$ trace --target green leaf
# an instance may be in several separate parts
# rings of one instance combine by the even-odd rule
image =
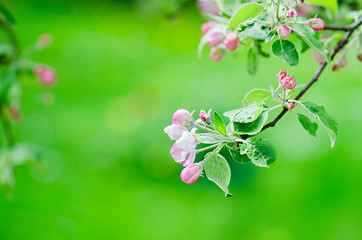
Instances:
[[[255,138],[250,141],[250,145],[249,145],[247,154],[253,164],[260,167],[265,167],[269,168],[269,165],[275,161],[276,159],[276,152],[273,146],[269,141],[261,139],[255,139]]]
[[[327,9],[333,13],[334,15],[338,9],[338,1],[336,0],[308,0],[308,2],[309,4],[321,6]]]
[[[233,118],[233,121],[236,122],[246,123],[254,121],[261,113],[267,109],[264,105],[260,105],[262,106],[247,106],[241,109],[239,113]]]
[[[294,26],[293,24],[293,29],[302,39],[305,43],[306,44],[313,49],[319,54],[329,63],[330,59],[330,55],[329,51],[325,49],[323,42],[319,41],[316,37],[315,39],[314,33],[307,32],[306,27],[300,27],[304,25],[302,24],[295,24]],[[304,51],[308,50],[304,48]],[[303,53],[303,48],[302,51]]]
[[[226,130],[225,124],[221,116],[216,112],[214,112],[214,124],[217,131],[221,134],[226,136],[227,135]]]
[[[309,132],[312,136],[316,137],[316,131],[318,130],[318,126],[317,123],[312,122],[307,116],[298,113],[298,119],[301,124],[305,130]]]
[[[312,115],[316,117],[325,129],[326,129],[331,141],[331,147],[333,147],[335,143],[336,137],[338,133],[338,126],[336,122],[332,116],[331,116],[326,112],[324,107],[311,102],[300,102]]]
[[[229,27],[233,30],[237,29],[240,25],[242,23],[247,20],[255,17],[259,15],[264,8],[263,6],[256,3],[249,3],[242,5],[237,11],[231,18],[229,23]]]
[[[235,122],[233,123],[234,129],[234,131],[238,134],[242,135],[243,134],[255,134],[261,131],[263,127],[263,126],[267,120],[268,116],[268,112],[263,112],[257,119],[252,122],[245,123]]]
[[[0,4],[0,18],[6,22],[4,23],[6,23],[10,26],[15,26],[16,24],[16,23],[15,19],[10,11],[1,3]]]
[[[253,24],[253,26],[246,28],[244,32],[248,37],[263,40],[265,40],[269,31],[269,27],[268,27],[257,22]]]
[[[244,106],[257,105],[257,106],[261,104],[271,97],[271,92],[263,89],[254,89],[247,93],[243,99],[243,102]]]
[[[249,47],[247,51],[247,69],[249,74],[254,76],[256,73],[259,63],[258,53],[256,48],[253,45]]]
[[[202,51],[205,45],[206,45],[207,39],[207,32],[200,40],[199,44],[198,45],[198,56],[201,60],[202,56]]]
[[[220,154],[216,154],[208,153],[205,157],[204,167],[207,178],[215,183],[224,191],[226,196],[230,195],[228,188],[229,182],[230,184],[231,172],[230,167],[228,163],[225,158],[221,155]]]
[[[274,41],[274,42],[272,46],[272,51],[275,56],[280,59],[284,61],[289,64],[289,65],[294,66],[298,65],[299,59],[298,53],[293,43],[287,40],[277,39],[279,40]]]
[[[244,164],[250,162],[250,160],[246,154],[240,154],[240,151],[236,150],[229,149],[230,153],[230,154],[235,161],[239,163],[243,163]]]
[[[272,41],[276,34],[276,28],[275,28],[271,30],[270,30],[265,39],[265,44],[270,43],[268,42]]]

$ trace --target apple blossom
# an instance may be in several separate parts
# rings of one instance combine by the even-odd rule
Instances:
[[[181,137],[183,132],[188,130],[187,129],[187,128],[181,125],[175,124],[174,124],[167,126],[164,130],[165,133],[167,133],[171,140],[177,140]]]
[[[340,66],[343,68],[347,66],[347,61],[343,58],[342,60],[341,58]]]
[[[239,43],[239,39],[236,33],[234,32],[229,32],[224,40],[224,43],[227,49],[233,51],[238,47]]]
[[[201,164],[197,164],[191,164],[187,166],[187,167],[183,169],[180,175],[181,180],[186,183],[188,184],[192,184],[196,182],[200,176],[202,172],[203,168]]]
[[[172,119],[172,123],[176,124],[180,124],[180,125],[188,121],[190,121],[192,120],[192,116],[191,116],[190,112],[185,109],[179,109],[173,114]]]
[[[287,17],[291,18],[292,17],[296,16],[296,11],[295,10],[291,10],[287,12]]]
[[[296,83],[295,79],[291,76],[287,76],[285,77],[281,80],[282,88],[285,89],[289,89],[291,90],[295,88],[296,87]]]
[[[339,70],[339,68],[338,64],[334,64],[332,67],[332,71],[335,72],[338,70]]]
[[[286,71],[282,69],[283,70],[280,70],[278,74],[276,76],[280,77],[279,78],[279,82],[280,81],[286,76],[287,76],[287,75]]]
[[[277,29],[278,34],[282,37],[285,38],[286,38],[290,35],[292,30],[287,26],[285,25],[279,25]]]
[[[315,32],[320,31],[324,29],[324,24],[325,24],[323,20],[319,18],[314,18],[307,20],[307,23]]]
[[[209,56],[213,61],[218,62],[222,60],[224,56],[225,52],[226,51],[218,47],[214,47],[212,48],[211,48]]]
[[[36,67],[34,71],[35,75],[37,75],[40,79],[41,84],[46,87],[48,87],[53,86],[56,82],[56,76],[54,70],[50,68],[43,65],[40,65]]]
[[[204,23],[201,27],[202,36],[203,35],[205,35],[214,25],[214,23],[212,22],[208,22]]]
[[[295,103],[294,102],[290,102],[288,105],[288,109],[293,109],[295,107]]]
[[[181,148],[180,148],[175,142],[171,148],[170,153],[172,157],[175,161],[176,162],[185,166],[187,166],[195,161],[196,152],[195,150],[189,151],[187,151]]]
[[[211,32],[210,33],[207,38],[207,44],[211,46],[215,46],[223,42],[223,41],[225,37],[224,33],[220,30],[214,30]]]

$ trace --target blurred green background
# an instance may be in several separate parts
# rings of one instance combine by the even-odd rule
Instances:
[[[201,35],[200,28],[203,21],[193,2],[174,14],[169,14],[178,7],[171,1],[150,0],[128,1],[7,1],[3,2],[16,16],[22,47],[33,43],[42,32],[50,33],[54,39],[53,45],[43,52],[35,54],[33,58],[57,69],[59,83],[49,94],[54,93],[54,102],[50,107],[40,103],[43,89],[26,86],[22,103],[23,123],[16,128],[17,138],[41,146],[44,162],[48,170],[47,175],[40,175],[29,165],[18,167],[16,171],[16,186],[12,199],[8,200],[2,191],[0,195],[0,240],[121,239],[250,239],[273,240],[314,239],[362,239],[361,174],[362,167],[361,134],[362,111],[359,105],[362,101],[361,65],[351,51],[348,68],[335,73],[328,70],[304,98],[326,106],[328,112],[338,120],[340,131],[335,148],[331,150],[327,134],[320,128],[315,139],[302,129],[294,114],[289,114],[275,127],[262,135],[273,142],[278,152],[278,159],[269,170],[230,162],[232,169],[230,191],[235,195],[228,199],[215,184],[201,177],[192,187],[178,179],[182,166],[175,163],[168,153],[172,143],[162,129],[170,124],[173,112],[178,108],[195,109],[213,109],[222,112],[241,106],[242,96],[253,88],[268,88],[272,84],[276,85],[276,73],[283,67],[301,83],[307,82],[318,68],[309,51],[303,55],[298,67],[289,67],[274,58],[263,59],[257,75],[253,77],[246,73],[245,51],[240,48],[238,57],[229,53],[221,63],[215,63],[208,59],[206,49],[201,60],[197,58],[197,46]]]

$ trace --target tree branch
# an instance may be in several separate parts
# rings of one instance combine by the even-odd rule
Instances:
[[[340,26],[326,25],[325,27],[324,25],[324,30],[329,30],[344,31],[348,31],[350,30],[350,26]]]
[[[362,25],[362,17],[353,24],[347,27],[348,29],[346,33],[336,46],[331,52],[331,59],[333,60],[336,55],[348,42],[349,37],[350,37],[357,28]],[[323,62],[318,69],[311,80],[308,83],[302,90],[295,98],[294,100],[299,100],[309,89],[314,83],[318,81],[319,77],[326,67],[327,66],[327,62]],[[279,120],[288,112],[288,108],[284,108],[276,118],[267,124],[262,128],[261,132],[271,127],[274,127]],[[251,137],[256,135],[257,134],[253,135],[248,135],[244,137],[246,138]]]

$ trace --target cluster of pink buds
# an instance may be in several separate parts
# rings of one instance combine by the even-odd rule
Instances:
[[[188,130],[184,125],[190,124],[194,121],[189,111],[183,109],[179,109],[172,115],[172,125],[167,126],[164,130],[165,133],[167,133],[171,140],[176,140],[172,147],[170,151],[171,156],[177,163],[182,164],[186,167],[181,174],[181,180],[188,184],[191,184],[195,182],[201,174],[202,170],[202,164],[194,164],[196,152],[197,141],[193,133]]]
[[[279,81],[283,89],[287,89],[292,90],[296,87],[296,82],[294,77],[287,75],[286,71],[281,69],[277,75],[279,77]]]
[[[199,116],[201,120],[207,124],[210,124],[211,122],[211,113],[210,115],[211,110],[208,111],[210,112],[207,112],[203,110],[201,110]]]
[[[209,46],[212,46],[209,57],[216,62],[221,61],[224,56],[226,49],[232,51],[236,50],[239,45],[239,38],[236,32],[232,31],[225,33],[225,31],[218,29],[211,29],[216,25],[212,22],[207,22],[202,25],[201,30],[201,31],[204,36],[207,32],[208,33],[206,41]]]
[[[35,75],[39,77],[40,79],[41,84],[46,87],[50,87],[56,84],[56,77],[55,73],[53,69],[48,67],[44,65],[38,65],[35,69],[34,71]]]

